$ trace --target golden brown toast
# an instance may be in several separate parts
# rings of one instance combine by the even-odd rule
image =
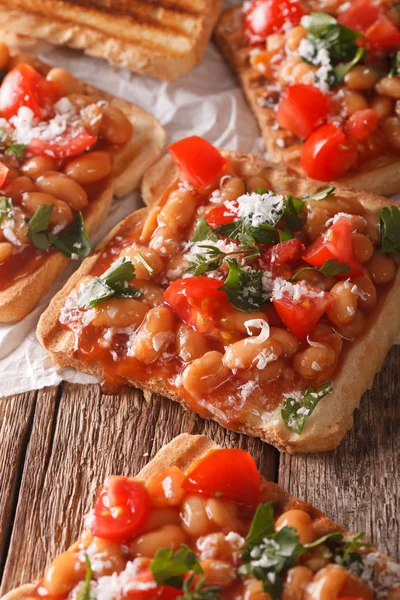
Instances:
[[[81,49],[87,54],[104,58],[116,65],[166,80],[173,80],[188,73],[201,60],[222,6],[222,0],[154,0],[150,2],[141,0],[44,0],[40,2],[33,0],[0,0],[1,28],[42,39],[55,44]]]
[[[255,115],[262,133],[268,153],[275,162],[284,164],[301,173],[300,160],[302,144],[297,137],[290,132],[279,127],[276,121],[276,104],[279,99],[277,95],[267,89],[265,77],[250,65],[249,59],[252,47],[247,44],[243,32],[241,7],[227,9],[223,14],[216,29],[216,40],[222,52],[239,79],[245,95]],[[364,163],[361,167],[351,171],[338,180],[342,183],[383,195],[391,195],[400,191],[400,157],[393,154],[389,154]]]
[[[173,466],[177,466],[186,474],[195,463],[206,456],[209,452],[218,448],[217,444],[203,435],[192,435],[185,433],[180,435],[162,448],[150,462],[135,476],[140,480],[144,480],[164,469]],[[310,516],[316,537],[321,537],[333,532],[339,532],[345,535],[349,535],[344,528],[336,523],[313,506],[300,500],[284,490],[275,483],[261,478],[261,503],[273,502],[276,513],[282,513],[288,510],[296,509],[304,511]],[[370,565],[374,574],[373,583],[374,596],[381,600],[389,598],[394,600],[398,598],[397,594],[400,588],[400,567],[391,559],[368,546],[368,550],[363,559],[366,565]],[[24,600],[34,589],[35,584],[26,584],[8,592],[0,600]],[[60,547],[60,551],[65,549]]]

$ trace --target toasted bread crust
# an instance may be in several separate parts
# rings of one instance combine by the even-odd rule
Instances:
[[[114,166],[115,172],[107,186],[100,195],[91,202],[84,212],[85,222],[89,235],[93,234],[105,219],[109,210],[113,196],[122,197],[137,188],[146,169],[152,165],[160,154],[165,144],[166,138],[165,131],[155,118],[139,107],[105,93],[90,85],[82,82],[82,93],[86,95],[92,95],[108,101],[122,110],[132,123],[134,131],[131,141],[115,155]],[[18,321],[31,312],[40,300],[48,291],[53,283],[69,265],[70,260],[62,254],[57,252],[46,259],[43,265],[34,272],[22,278],[5,290],[0,292],[0,322],[14,322]],[[34,65],[44,74],[51,68],[36,59]]]
[[[248,435],[258,437],[285,452],[320,452],[335,449],[353,423],[353,412],[359,405],[362,394],[371,387],[374,377],[397,336],[400,326],[400,316],[398,308],[400,293],[400,269],[389,292],[383,299],[378,316],[364,335],[353,342],[333,380],[334,386],[333,392],[321,400],[304,427],[302,434],[295,434],[286,427],[280,415],[280,406],[274,411],[262,415],[257,427],[240,425],[237,430]],[[104,245],[114,237],[138,225],[147,213],[148,209],[141,209],[120,223],[106,238],[94,255],[85,260],[78,271],[73,275],[65,286],[54,298],[40,320],[37,331],[38,338],[56,364],[63,367],[70,367],[93,374],[101,380],[103,375],[100,365],[83,363],[74,354],[74,335],[62,329],[58,321],[59,312],[71,290],[82,277],[90,272]],[[303,196],[308,192],[313,194],[327,185],[302,178],[286,167],[276,165],[254,156],[228,152],[222,152],[242,175],[258,174],[266,178],[276,192]],[[156,205],[163,200],[165,189],[176,180],[178,172],[167,154],[146,173],[142,185],[143,197],[146,203]],[[368,209],[377,211],[384,206],[390,206],[393,202],[366,192],[340,186],[336,187],[341,197],[356,198]],[[168,389],[161,378],[153,378],[144,384],[130,379],[127,383],[151,392],[163,395],[179,402],[188,408],[183,398]],[[203,417],[217,418],[208,413],[201,413]]]
[[[274,161],[284,164],[303,174],[300,164],[301,151],[303,145],[297,137],[286,130],[277,127],[276,112],[272,106],[267,106],[265,102],[265,88],[263,75],[255,71],[249,64],[249,57],[251,50],[244,37],[242,23],[242,10],[240,6],[226,10],[222,15],[215,32],[216,40],[222,52],[239,79],[244,93],[257,120],[262,133],[267,150]],[[390,154],[367,162],[357,169],[351,171],[339,180],[343,184],[352,186],[382,195],[391,195],[400,191],[400,155]],[[279,139],[280,145],[276,145]]]
[[[39,5],[35,0],[0,0],[1,27],[9,31],[30,36],[34,33],[35,37],[59,45],[65,45],[82,50],[89,55],[104,58],[113,64],[168,81],[174,80],[190,72],[202,58],[221,9],[222,0],[203,0],[195,12],[187,12],[183,6],[174,18],[172,10],[170,27],[165,23],[167,10],[154,2],[151,9],[152,16],[141,15],[140,6],[131,20],[130,27],[135,31],[131,40],[121,35],[127,14],[118,26],[121,15],[103,14],[98,8],[81,6],[75,7],[69,3],[52,0],[46,0]],[[182,34],[180,21],[185,19],[187,14],[192,24],[190,32],[183,32],[184,48],[180,48],[179,42]],[[115,20],[115,35],[101,27],[105,16],[107,20]],[[160,33],[170,42],[157,45],[157,37]]]
[[[160,450],[152,460],[137,474],[137,478],[143,480],[165,468],[172,466],[178,466],[184,473],[188,472],[195,462],[204,457],[209,451],[219,448],[217,444],[203,435],[192,435],[184,433],[174,439]],[[313,506],[293,496],[274,483],[261,478],[261,503],[271,501],[280,513],[291,509],[301,509],[308,513],[312,519],[314,532],[317,538],[335,531],[348,535],[347,531]],[[26,584],[12,590],[3,596],[0,600],[23,600],[34,590],[35,584]],[[392,560],[370,548],[370,552],[374,553],[378,560],[380,569],[384,569],[388,563],[394,564]]]

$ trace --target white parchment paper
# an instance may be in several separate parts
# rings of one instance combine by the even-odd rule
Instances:
[[[40,44],[30,49],[44,61],[67,69],[77,77],[124,99],[136,103],[153,114],[167,130],[168,143],[193,134],[202,136],[214,144],[228,149],[265,155],[265,150],[256,122],[230,69],[214,44],[210,43],[203,62],[187,76],[172,83],[166,83],[109,66],[105,61],[89,58],[76,51]],[[56,282],[49,293],[35,310],[22,321],[13,325],[0,325],[0,397],[57,384],[62,380],[78,383],[91,383],[95,381],[93,377],[67,369],[56,369],[36,339],[35,330],[39,317],[48,304],[50,299],[63,285],[79,263],[72,264],[62,278]],[[123,218],[142,205],[138,192],[120,200],[114,200],[109,216],[92,240],[95,245]],[[229,4],[238,4],[241,0],[232,0]]]

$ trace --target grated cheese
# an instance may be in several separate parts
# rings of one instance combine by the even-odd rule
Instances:
[[[323,92],[328,92],[330,88],[330,78],[332,71],[332,66],[329,54],[325,47],[318,46],[318,42],[313,43],[306,38],[303,38],[300,43],[299,48],[299,55],[309,62],[316,62],[319,66],[314,75],[314,85],[319,88]],[[314,51],[316,45],[317,49],[317,53],[315,56]]]
[[[250,218],[252,226],[257,226],[266,222],[273,226],[280,219],[284,211],[284,197],[270,192],[260,194],[253,192],[239,196],[235,202],[228,201],[224,204],[229,210],[237,214],[239,218]]]
[[[300,302],[302,298],[306,297],[310,298],[323,297],[325,293],[322,291],[318,292],[310,288],[304,281],[294,284],[281,278],[278,278],[273,281],[272,295],[272,299],[279,299],[286,297],[296,302]]]

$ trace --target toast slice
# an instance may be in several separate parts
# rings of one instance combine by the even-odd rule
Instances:
[[[83,50],[86,54],[107,59],[110,63],[165,80],[172,81],[190,72],[202,58],[221,9],[222,0],[153,0],[149,3],[138,0],[107,3],[100,0],[89,1],[81,0],[45,0],[39,3],[34,0],[0,0],[0,15],[2,26],[5,30],[42,39],[54,44],[67,46]]]
[[[279,127],[276,121],[276,101],[271,102],[271,97],[265,86],[265,77],[251,66],[249,60],[253,48],[247,44],[243,31],[243,14],[242,7],[233,7],[224,11],[219,21],[215,34],[216,40],[222,52],[240,81],[243,91],[260,127],[267,151],[274,162],[286,165],[303,174],[300,164],[301,151],[303,145],[297,137],[290,132]],[[391,195],[400,191],[400,156],[393,154],[389,154],[366,162],[360,167],[351,171],[338,180],[342,183],[382,195]]]
[[[142,469],[136,476],[137,480],[145,481],[165,469],[172,467],[178,467],[184,474],[188,473],[197,462],[205,458],[209,453],[219,449],[216,443],[202,435],[191,435],[184,433],[177,437],[159,451],[149,464]],[[390,599],[395,600],[400,589],[400,566],[386,556],[376,551],[370,546],[366,545],[360,552],[361,566],[361,574],[356,587],[349,588],[354,596],[354,590],[364,590],[363,596],[377,600]],[[308,514],[315,537],[319,538],[336,532],[343,535],[345,539],[351,537],[342,526],[338,525],[328,517],[312,506],[294,497],[274,483],[261,478],[261,485],[260,504],[272,502],[275,516],[291,510],[302,511]],[[26,584],[12,590],[3,596],[1,600],[21,600],[35,594],[35,584]],[[216,600],[227,597],[223,590],[213,596]],[[350,585],[354,585],[355,577],[350,575],[349,579]],[[316,566],[314,573],[322,572],[321,566]],[[227,537],[233,539],[235,532],[230,532]],[[234,598],[242,598],[243,590]],[[367,572],[370,583],[366,585]],[[206,545],[202,537],[202,549]],[[244,541],[242,537],[238,536],[238,540]],[[305,596],[311,599],[315,596]],[[76,544],[70,548],[77,548]],[[114,579],[114,586],[118,580]],[[241,531],[241,536],[246,532]],[[294,597],[306,597],[302,595]]]
[[[156,161],[165,145],[166,134],[163,128],[156,119],[140,107],[115,97],[83,82],[79,82],[82,94],[95,97],[106,101],[122,110],[132,124],[134,132],[130,141],[114,153],[113,172],[107,185],[90,203],[84,210],[85,223],[89,236],[94,233],[105,219],[112,201],[113,196],[122,197],[135,190],[139,185],[144,172]],[[57,252],[50,255],[36,271],[21,278],[5,290],[0,292],[0,322],[13,322],[18,321],[31,312],[38,302],[48,291],[53,283],[67,267],[70,262],[69,258]],[[30,63],[45,76],[51,68],[34,57],[30,59]],[[25,61],[26,57],[21,55],[21,60]],[[13,63],[19,62],[17,56]]]
[[[281,406],[269,411],[263,411],[257,418],[237,420],[233,425],[226,420],[220,410],[194,406],[177,391],[167,385],[161,375],[155,375],[140,381],[125,376],[123,382],[141,388],[145,391],[163,395],[179,402],[187,408],[198,411],[201,416],[213,418],[224,426],[261,439],[274,445],[281,450],[291,452],[317,452],[330,450],[336,447],[353,424],[353,412],[359,405],[362,394],[371,387],[375,375],[381,366],[400,329],[400,315],[398,309],[400,290],[400,274],[399,269],[390,288],[384,295],[374,320],[358,339],[347,348],[345,357],[333,377],[333,392],[321,400],[307,421],[301,434],[294,433],[287,428],[281,416]],[[100,364],[79,360],[74,350],[74,333],[63,328],[59,321],[60,312],[68,296],[80,279],[91,272],[106,245],[118,236],[123,236],[135,229],[139,230],[149,213],[149,209],[142,209],[129,216],[112,231],[92,256],[85,260],[78,271],[72,276],[64,288],[53,299],[40,320],[37,331],[38,339],[48,352],[54,363],[62,367],[71,367],[94,375],[103,381],[104,373]],[[301,178],[293,171],[285,167],[268,162],[258,157],[230,152],[222,152],[240,176],[260,176],[266,178],[275,192],[301,197],[321,190],[325,186],[315,181]],[[178,177],[178,171],[167,154],[146,173],[142,186],[143,198],[147,204],[156,207],[165,201],[166,190],[171,190]],[[337,191],[341,197],[359,200],[366,208],[377,211],[384,206],[390,206],[393,202],[366,192],[338,186]],[[146,398],[150,399],[152,394],[146,394]]]

